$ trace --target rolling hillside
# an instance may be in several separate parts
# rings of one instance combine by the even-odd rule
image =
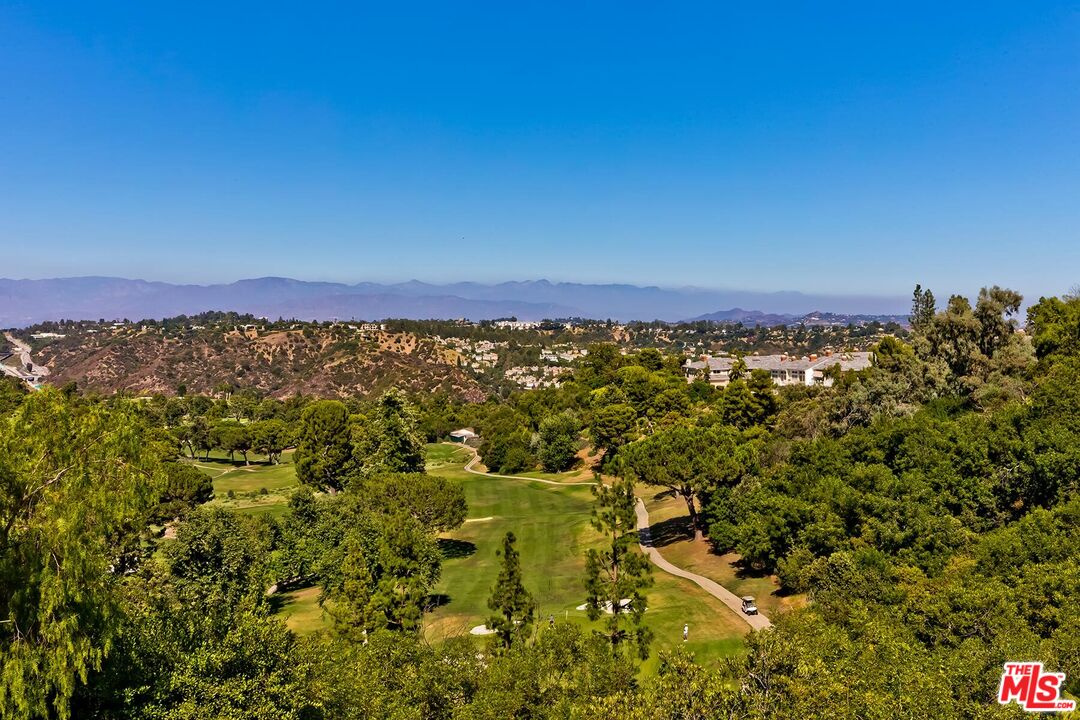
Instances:
[[[35,357],[52,369],[51,381],[58,385],[75,380],[80,388],[106,393],[124,390],[132,392],[174,394],[181,385],[190,393],[210,393],[221,383],[255,388],[275,398],[302,394],[328,397],[364,395],[393,386],[420,392],[443,390],[466,400],[480,401],[487,395],[478,382],[457,366],[457,357],[411,334],[381,332],[361,337],[343,328],[310,328],[264,332],[208,329],[169,334],[157,328],[126,327],[109,332],[71,334],[40,349]]]

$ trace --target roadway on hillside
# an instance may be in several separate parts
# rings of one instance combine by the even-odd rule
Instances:
[[[639,535],[639,547],[652,563],[669,574],[692,581],[708,593],[723,603],[754,630],[766,629],[772,627],[771,621],[763,615],[746,615],[741,608],[741,598],[709,578],[690,572],[672,564],[652,545],[649,515],[643,502],[639,497],[636,507],[636,524]],[[561,482],[544,479],[487,473],[475,470],[474,465],[481,460],[476,450],[468,445],[460,445],[473,453],[473,457],[464,467],[465,471],[476,475],[523,481],[536,482],[559,486],[582,485],[596,485],[596,482]]]
[[[50,374],[48,368],[33,363],[30,346],[24,342],[15,337],[10,333],[5,333],[5,337],[9,341],[16,351],[20,363],[16,369],[6,365],[0,365],[5,373],[28,382],[28,376],[32,375],[40,377]],[[28,373],[24,370],[28,365],[32,368],[32,372]]]

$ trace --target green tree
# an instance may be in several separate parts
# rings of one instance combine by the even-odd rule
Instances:
[[[271,553],[272,574],[279,586],[302,581],[313,577],[320,562],[333,540],[333,536],[326,532],[327,528],[321,521],[320,515],[323,505],[316,498],[310,486],[300,486],[289,498],[288,511],[277,524],[278,538]]]
[[[160,501],[152,514],[155,521],[164,522],[182,517],[195,507],[210,500],[213,495],[213,485],[210,477],[193,466],[180,462],[163,463],[165,482],[161,492]]]
[[[428,530],[407,516],[399,515],[379,521],[373,519],[361,520],[349,531],[344,544],[344,560],[326,585],[326,595],[332,602],[326,606],[339,633],[358,640],[364,633],[382,629],[411,632],[417,632],[429,594],[440,576],[441,555],[434,537]]]
[[[642,659],[648,656],[648,647],[652,633],[643,623],[647,600],[642,591],[652,584],[651,570],[644,555],[634,550],[637,540],[634,483],[628,479],[620,479],[609,485],[593,486],[596,506],[593,512],[592,524],[605,538],[605,545],[600,549],[587,550],[585,586],[587,593],[586,601],[588,617],[594,621],[606,613],[611,615],[604,621],[602,633],[616,655],[630,643]]]
[[[357,485],[354,493],[351,488],[346,499],[355,502],[363,511],[377,513],[388,517],[403,514],[408,516],[433,533],[451,531],[461,526],[467,514],[467,505],[461,484],[445,477],[420,473],[398,474],[391,473],[368,478]]]
[[[5,375],[0,377],[0,415],[8,413],[12,411],[20,405],[28,393],[26,384],[16,378]]]
[[[367,633],[375,627],[372,604],[375,580],[364,541],[359,533],[354,531],[348,534],[345,544],[344,560],[340,566],[339,577],[335,585],[328,587],[324,586],[324,596],[333,599],[333,605],[323,607],[331,619],[336,633],[355,642],[363,642]]]
[[[996,352],[1006,345],[1016,330],[1016,317],[1023,300],[1022,295],[1015,291],[997,286],[981,289],[975,305],[974,314],[979,324],[978,346],[982,354],[988,358],[993,358]]]
[[[936,301],[932,292],[928,289],[924,290],[920,284],[916,284],[913,294],[912,307],[909,317],[909,322],[913,330],[922,331],[930,325],[936,313]]]
[[[744,429],[759,425],[770,425],[778,409],[778,403],[773,385],[768,372],[760,369],[755,369],[749,373],[748,379],[740,378],[729,383],[720,397],[719,409],[722,418],[725,423]]]
[[[545,472],[562,472],[572,467],[576,459],[578,435],[580,428],[577,418],[571,412],[562,412],[545,418],[539,425],[539,443],[538,456]]]
[[[204,417],[196,416],[189,423],[179,426],[176,431],[176,437],[182,448],[187,447],[190,458],[194,460],[199,452],[208,452],[212,447],[210,436],[210,427]]]
[[[728,377],[729,383],[733,383],[737,381],[742,380],[747,376],[749,372],[746,364],[742,357],[737,357],[728,372]],[[706,370],[709,368],[706,365]]]
[[[487,627],[495,632],[499,641],[507,649],[527,638],[534,621],[536,603],[523,584],[519,553],[514,546],[516,539],[512,532],[508,531],[504,537],[502,549],[496,553],[502,558],[501,569],[488,601],[488,606],[494,613],[487,621]]]
[[[150,717],[163,717],[169,720],[202,720],[206,718],[273,718],[277,720],[308,720],[319,716],[319,701],[313,697],[317,681],[313,675],[311,661],[302,654],[296,635],[287,628],[282,620],[256,611],[248,610],[237,614],[221,636],[207,633],[202,642],[193,643],[175,657],[175,663],[164,678],[154,678],[163,686],[157,689],[159,697],[136,710]]]
[[[203,718],[272,718],[276,720],[308,720],[321,717],[320,678],[315,675],[315,658],[281,619],[271,616],[266,605],[210,603],[197,602],[155,565],[147,572],[129,577],[124,598],[124,630],[101,672],[92,677],[73,702],[73,716],[90,720],[199,720]]]
[[[231,413],[238,421],[244,419],[252,419],[258,406],[259,400],[257,392],[249,388],[237,392],[228,399],[229,408]]]
[[[666,385],[664,377],[661,373],[652,371],[637,365],[630,365],[619,369],[616,373],[615,384],[625,394],[629,403],[639,415],[646,415],[651,408],[655,397],[665,389]]]
[[[1076,355],[1080,350],[1080,295],[1075,294],[1062,298],[1042,298],[1028,309],[1028,323],[1032,332],[1033,343],[1037,356],[1041,359],[1057,354]]]
[[[593,414],[589,429],[589,433],[594,445],[597,450],[605,450],[609,454],[614,454],[624,445],[633,439],[633,432],[636,421],[636,413],[630,405],[622,403],[617,403],[599,407]]]
[[[380,472],[403,473],[419,473],[425,470],[424,439],[419,430],[419,416],[415,408],[399,390],[392,389],[382,395],[370,417],[355,420],[351,430],[354,466],[362,476],[369,476]]]
[[[288,426],[283,420],[274,418],[252,422],[248,426],[252,446],[256,451],[265,455],[272,464],[280,463],[281,452],[290,444],[292,434]]]
[[[294,457],[297,476],[300,482],[334,494],[343,488],[352,451],[348,410],[342,402],[329,400],[321,400],[308,405],[301,414],[296,451]]]
[[[490,409],[479,425],[482,439],[479,452],[489,471],[507,474],[532,469],[536,464],[536,459],[530,452],[530,444],[529,419],[510,406],[503,404]]]
[[[261,602],[270,583],[268,569],[269,549],[267,539],[253,517],[212,506],[202,506],[178,527],[175,541],[165,546],[163,550],[168,566],[177,586],[188,602],[231,608],[241,605],[254,606]]]
[[[251,448],[251,439],[247,428],[234,421],[224,421],[216,424],[209,429],[209,442],[215,447],[229,454],[231,462],[236,452],[241,452],[247,465],[247,454]]]
[[[724,426],[713,428],[679,425],[653,434],[626,446],[620,454],[622,474],[632,477],[646,484],[666,488],[684,500],[696,538],[700,540],[703,536],[703,526],[699,511],[699,498],[704,494],[722,487],[733,487],[755,468],[758,444],[753,442],[744,442],[738,430]]]
[[[57,391],[46,389],[31,395],[12,413],[0,419],[0,666],[0,715],[12,718],[70,716],[69,701],[78,685],[100,666],[116,639],[121,622],[116,591],[138,535],[156,501],[161,478],[156,449],[144,433],[131,406],[120,402],[112,409],[67,398]]]

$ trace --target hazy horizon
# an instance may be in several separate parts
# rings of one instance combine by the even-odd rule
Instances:
[[[841,294],[809,294],[796,291],[763,292],[697,288],[669,288],[623,284],[554,283],[547,281],[510,281],[492,284],[472,282],[437,284],[417,282],[387,283],[360,282],[353,284],[312,282],[284,277],[247,278],[220,284],[177,284],[99,276],[31,280],[0,279],[0,326],[20,327],[48,320],[113,318],[146,319],[195,314],[213,310],[229,310],[261,316],[312,319],[351,318],[373,320],[388,318],[445,319],[464,317],[475,320],[515,316],[532,321],[547,318],[583,317],[596,319],[681,321],[700,318],[729,319],[732,309],[793,319],[814,312],[856,315],[903,315],[909,309],[909,299],[901,296]]]
[[[489,286],[531,283],[548,283],[553,285],[626,286],[644,289],[655,288],[663,290],[691,292],[740,292],[760,294],[778,294],[835,295],[839,297],[866,297],[891,298],[908,297],[898,293],[814,292],[799,288],[778,287],[774,288],[745,287],[733,285],[705,285],[652,283],[627,280],[593,281],[574,279],[558,279],[547,277],[508,277],[486,281],[464,278],[433,280],[416,277],[404,277],[397,279],[376,280],[370,278],[346,279],[335,279],[324,277],[302,277],[278,273],[259,275],[239,275],[218,280],[197,280],[178,281],[159,277],[139,277],[92,273],[87,274],[22,276],[0,275],[0,280],[25,281],[71,280],[100,278],[181,286],[186,285],[203,287],[232,284],[246,281],[280,279],[308,283],[321,283],[354,286],[368,284],[393,286],[416,283],[438,287],[466,284]]]

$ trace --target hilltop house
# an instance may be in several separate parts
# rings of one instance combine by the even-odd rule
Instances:
[[[813,355],[800,357],[785,355],[749,355],[742,358],[748,371],[763,370],[768,371],[774,384],[779,385],[832,386],[832,377],[826,376],[826,370],[838,366],[840,371],[861,370],[872,365],[872,353],[863,351],[835,353],[827,351],[823,356]],[[703,356],[700,360],[689,360],[683,365],[688,383],[700,378],[708,367],[708,381],[714,386],[725,387],[730,381],[730,372],[738,358],[728,356],[722,357]]]

